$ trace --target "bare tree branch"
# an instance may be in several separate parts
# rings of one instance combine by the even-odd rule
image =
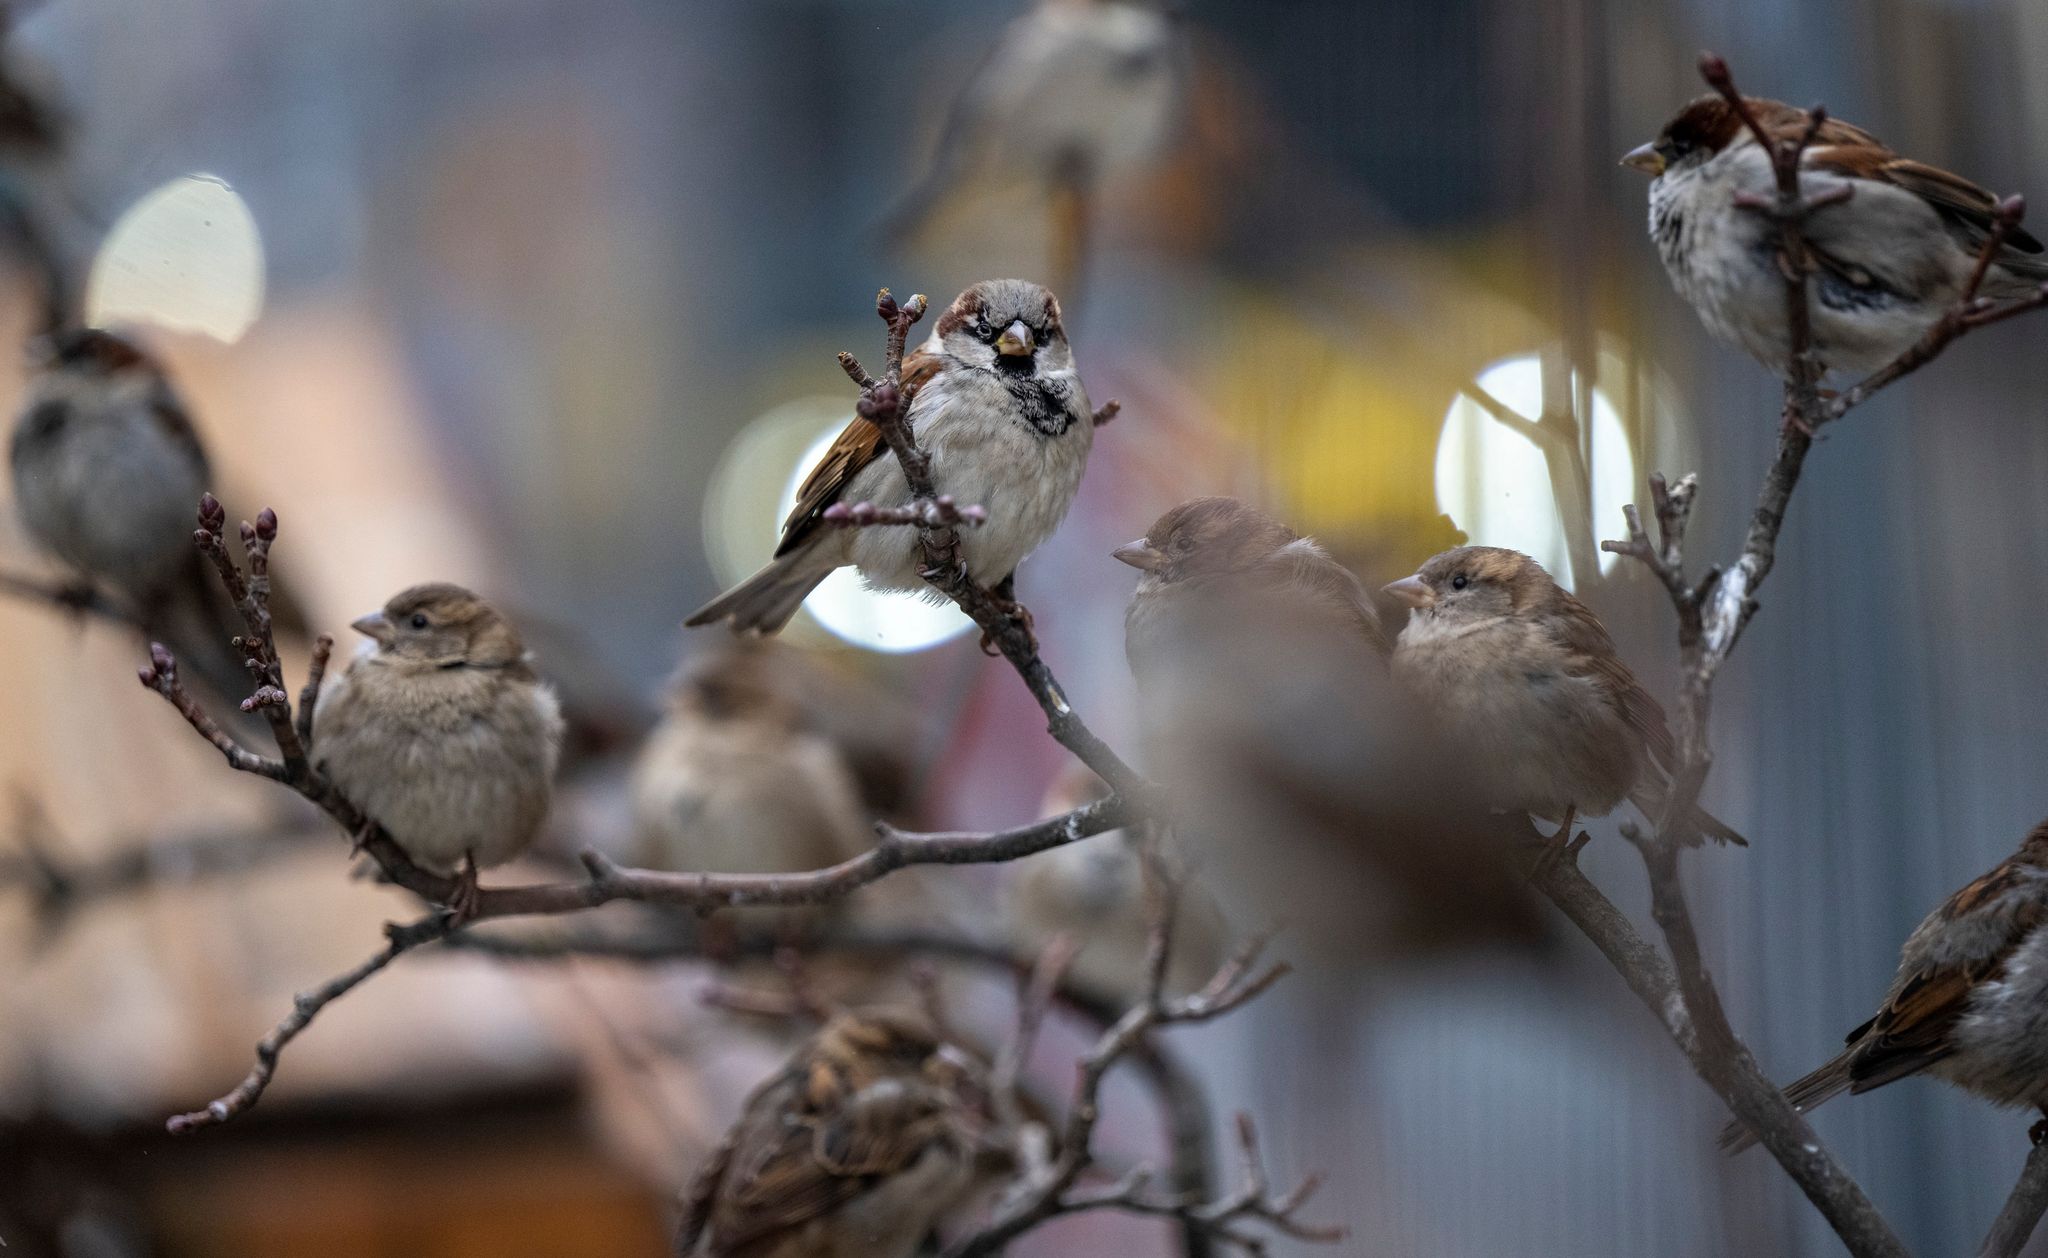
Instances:
[[[2036,1143],[2027,1160],[2019,1180],[1989,1232],[1979,1253],[1979,1258],[2017,1258],[2048,1208],[2048,1139]]]
[[[1179,888],[1154,854],[1145,862],[1148,892],[1147,988],[1143,998],[1112,1025],[1078,1063],[1078,1078],[1056,1146],[1032,1123],[1014,1129],[1015,1155],[1022,1170],[997,1203],[987,1224],[948,1247],[947,1258],[986,1258],[1048,1219],[1084,1210],[1118,1208],[1175,1217],[1219,1240],[1239,1245],[1256,1244],[1240,1227],[1255,1220],[1302,1239],[1335,1239],[1343,1233],[1299,1224],[1292,1215],[1314,1190],[1314,1180],[1277,1201],[1269,1196],[1248,1125],[1240,1128],[1250,1169],[1246,1188],[1216,1203],[1147,1196],[1149,1173],[1139,1167],[1109,1191],[1075,1190],[1081,1174],[1094,1162],[1093,1138],[1100,1115],[1100,1091],[1109,1071],[1161,1027],[1216,1018],[1256,998],[1287,972],[1285,964],[1257,969],[1266,938],[1251,939],[1202,989],[1184,998],[1168,1000],[1163,990]]]

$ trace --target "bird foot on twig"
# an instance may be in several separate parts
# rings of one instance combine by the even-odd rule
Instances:
[[[481,904],[481,889],[479,883],[479,874],[473,851],[466,854],[461,868],[457,875],[455,888],[443,906],[450,920],[451,926],[460,926],[475,918]]]
[[[1542,843],[1542,849],[1529,875],[1529,882],[1533,885],[1542,883],[1559,863],[1576,864],[1577,855],[1590,840],[1589,832],[1581,831],[1574,837],[1573,830],[1576,820],[1576,809],[1568,807],[1555,833]]]

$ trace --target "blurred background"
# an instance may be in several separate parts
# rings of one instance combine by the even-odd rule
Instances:
[[[335,631],[414,579],[457,579],[513,610],[583,721],[547,862],[588,843],[633,855],[632,761],[684,658],[720,644],[680,618],[765,558],[795,478],[851,409],[834,350],[880,359],[874,290],[951,295],[996,273],[1041,278],[1059,290],[1090,395],[1121,400],[1067,523],[1018,576],[1049,660],[1094,726],[1121,747],[1135,734],[1121,620],[1132,579],[1107,553],[1186,496],[1233,492],[1312,532],[1375,586],[1466,535],[1534,552],[1596,607],[1653,689],[1667,694],[1676,649],[1662,589],[1595,550],[1653,470],[1701,473],[1694,558],[1732,555],[1777,431],[1777,386],[1747,359],[1710,341],[1669,289],[1644,232],[1644,183],[1615,161],[1700,90],[1692,60],[1712,46],[1751,92],[1826,103],[1902,150],[2006,191],[2048,190],[2048,7],[2022,0],[1190,1],[1174,16],[1117,4],[1058,78],[1032,78],[1030,0],[436,0],[340,5],[303,0],[48,0],[11,6],[5,70],[58,117],[60,140],[6,158],[10,193],[35,206],[90,321],[132,329],[166,361],[204,436],[231,516],[279,509],[278,565],[316,627]],[[0,1076],[0,1238],[11,1255],[664,1253],[673,1195],[788,1037],[703,1003],[703,968],[410,956],[319,1019],[247,1119],[173,1141],[161,1121],[229,1088],[292,995],[373,952],[404,898],[349,877],[343,838],[216,757],[132,679],[138,647],[120,628],[12,598],[0,608]],[[2047,585],[2033,578],[2048,517],[2043,325],[2023,320],[1983,333],[1830,433],[1810,461],[1759,617],[1717,690],[1711,806],[1755,841],[1687,862],[1710,961],[1736,1025],[1774,1077],[1803,1074],[1874,1008],[1909,928],[2048,814]],[[1716,1156],[1720,1106],[1592,950],[1560,929],[1536,949],[1322,953],[1252,1010],[1172,1038],[1224,1112],[1255,1112],[1278,1179],[1328,1172],[1310,1218],[1348,1223],[1347,1253],[1440,1257],[1831,1254],[1833,1238],[1765,1155]],[[773,669],[876,811],[927,826],[997,827],[1058,807],[1067,767],[1025,692],[950,612],[872,598],[849,579],[821,589]],[[1918,1254],[1973,1250],[2023,1161],[2027,1120],[1919,1079],[1827,1108],[1815,1123]],[[1023,867],[906,880],[891,910],[917,922],[994,922],[1014,903]],[[1086,1218],[1043,1229],[1017,1253],[1172,1252],[1157,1225]],[[1480,407],[1475,391],[1528,418],[1567,407],[1580,417],[1583,477]],[[1587,872],[1647,927],[1639,861],[1599,822]],[[1,340],[34,331],[39,268],[16,249]],[[1157,1152],[1143,1092],[1116,1097],[1112,1140]],[[955,990],[965,1021],[1001,1032],[1001,978]],[[6,571],[50,574],[8,514],[0,538]],[[1063,1090],[1078,1027],[1042,1046],[1046,1086]],[[17,396],[19,364],[0,353],[0,396]]]

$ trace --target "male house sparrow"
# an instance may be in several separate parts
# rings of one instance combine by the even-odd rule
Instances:
[[[322,688],[313,717],[313,760],[344,796],[383,826],[414,861],[430,870],[462,872],[462,888],[450,908],[462,915],[473,906],[477,869],[511,860],[531,845],[549,808],[563,725],[556,696],[537,676],[516,628],[477,595],[449,583],[409,587],[351,626],[366,638],[346,671]]]
[[[1924,1071],[2003,1106],[2048,1105],[2048,935],[2048,821],[2036,826],[2013,856],[1955,893],[1920,923],[1903,945],[1899,967],[1876,1015],[1850,1032],[1842,1053],[1785,1089],[1788,1100],[1805,1112],[1843,1092],[1862,1093]],[[1749,1147],[1756,1139],[1741,1123],[1728,1124],[1720,1142],[1729,1153]]]
[[[1456,750],[1473,786],[1489,805],[1560,821],[1559,841],[1567,841],[1576,816],[1605,816],[1625,798],[1658,820],[1677,754],[1662,708],[1618,657],[1613,640],[1592,612],[1527,555],[1503,548],[1466,546],[1435,555],[1415,573],[1384,588],[1413,609],[1391,655],[1393,672]],[[1701,810],[1692,818],[1699,831],[1723,842],[1747,844],[1739,834]]]
[[[1256,930],[1285,919],[1291,935],[1348,970],[1365,958],[1536,937],[1539,926],[1522,879],[1506,866],[1489,817],[1473,806],[1388,676],[1379,619],[1361,583],[1318,545],[1262,512],[1229,498],[1200,498],[1168,511],[1143,538],[1118,549],[1116,557],[1144,571],[1126,614],[1126,649],[1136,681],[1146,763],[1179,803],[1179,834],[1236,930]]]
[[[1861,128],[1829,117],[1802,156],[1801,192],[1810,199],[1851,188],[1849,199],[1817,209],[1801,228],[1816,267],[1808,281],[1814,348],[1826,368],[1861,374],[1877,370],[1914,344],[1959,298],[1991,227],[1997,198],[1982,188],[1946,171],[1898,156]],[[1772,161],[1725,99],[1710,94],[1688,104],[1655,140],[1630,151],[1621,162],[1653,176],[1649,191],[1649,230],[1674,285],[1716,336],[1739,345],[1780,374],[1787,371],[1788,341],[1783,277],[1776,254],[1776,226],[1764,215],[1738,205],[1738,198],[1776,198]],[[1980,295],[2001,300],[2024,295],[2048,278],[2048,259],[2036,238],[2014,229],[1983,280]],[[1808,125],[1808,112],[1773,100],[1749,98],[1749,105],[1772,137],[1797,138]]]
[[[710,873],[773,873],[816,869],[849,859],[872,846],[872,835],[855,780],[836,745],[807,727],[798,701],[779,687],[777,673],[793,665],[788,650],[768,643],[743,643],[694,659],[674,686],[666,715],[644,745],[633,769],[631,788],[638,862],[655,868]],[[786,919],[788,910],[737,910]]]
[[[837,1016],[795,1053],[785,1067],[750,1096],[736,1125],[700,1172],[687,1198],[675,1252],[700,1258],[909,1258],[939,1221],[972,1192],[980,1137],[978,1071],[970,1059],[913,1014],[880,1010]]]
[[[902,374],[910,424],[929,460],[938,492],[987,508],[987,523],[961,531],[961,552],[970,574],[985,584],[1000,583],[1058,526],[1079,485],[1093,437],[1092,412],[1073,364],[1056,297],[1046,289],[1023,280],[988,280],[965,290],[939,319],[923,346],[905,357]],[[884,508],[908,505],[910,494],[896,459],[876,425],[857,417],[847,426],[801,486],[774,558],[763,570],[702,608],[685,622],[693,627],[729,619],[736,632],[775,633],[786,624],[812,589],[837,567],[852,564],[877,589],[924,591],[917,530],[906,528],[833,528],[820,519],[833,503],[871,502]]]

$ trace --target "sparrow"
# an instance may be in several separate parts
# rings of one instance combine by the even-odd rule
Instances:
[[[238,701],[251,690],[250,676],[228,643],[243,627],[192,543],[196,507],[212,481],[209,460],[184,405],[158,362],[132,341],[101,329],[77,329],[38,339],[31,347],[31,370],[12,432],[10,458],[15,509],[30,541],[89,587],[104,587],[117,598],[149,638],[167,643],[217,695]],[[281,622],[296,622],[299,614],[282,598],[277,603]]]
[[[904,358],[902,376],[909,422],[929,460],[937,491],[987,509],[987,523],[960,532],[962,557],[971,576],[985,585],[999,585],[1058,526],[1078,489],[1093,438],[1092,412],[1074,367],[1055,296],[1027,280],[986,280],[964,291],[938,320],[924,345]],[[917,530],[903,527],[835,528],[821,518],[834,503],[904,506],[911,500],[904,478],[878,427],[855,417],[799,488],[774,558],[764,569],[699,610],[685,622],[692,627],[728,620],[737,633],[773,634],[785,625],[812,589],[835,569],[852,563],[874,589],[933,593],[923,579]]]
[[[1811,200],[1846,193],[1848,199],[1816,208],[1801,230],[1815,266],[1807,282],[1815,353],[1827,369],[1860,374],[1876,371],[1917,342],[1959,299],[1991,229],[1998,198],[1965,178],[1896,154],[1860,127],[1829,117],[1802,156],[1801,193]],[[1789,370],[1785,290],[1773,221],[1737,201],[1776,198],[1776,183],[1770,158],[1725,98],[1708,94],[1686,105],[1655,140],[1630,151],[1621,162],[1652,176],[1649,192],[1649,231],[1676,290],[1694,307],[1712,334],[1740,346],[1781,375]],[[2009,231],[1978,293],[1995,301],[2026,295],[2048,279],[2048,259],[2039,240],[2016,228]],[[1780,102],[1746,98],[1765,131],[1775,138],[1798,138],[1808,125],[1809,112]]]
[[[1038,0],[1010,23],[949,109],[932,161],[889,221],[889,234],[899,239],[912,233],[962,182],[982,176],[1023,176],[1055,192],[1063,185],[1083,187],[1160,155],[1171,137],[1186,98],[1189,59],[1180,15],[1161,5],[1115,0]]]
[[[2048,1106],[2048,930],[2048,821],[2036,826],[2015,854],[1950,897],[1919,924],[1903,945],[1899,967],[1875,1015],[1848,1033],[1843,1052],[1785,1089],[1786,1098],[1805,1112],[1846,1091],[1860,1094],[1924,1071],[2003,1106]],[[1757,1141],[1744,1125],[1731,1122],[1720,1135],[1723,1150],[1736,1153]]]
[[[437,583],[411,586],[350,626],[365,637],[345,672],[322,688],[314,712],[312,762],[346,798],[384,827],[413,861],[430,870],[462,874],[452,909],[461,917],[473,912],[477,870],[513,859],[531,846],[548,811],[564,726],[555,692],[538,678],[517,629],[484,600],[455,584]]]
[[[1113,553],[1142,572],[1126,614],[1126,652],[1138,687],[1141,745],[1146,763],[1176,804],[1176,834],[1235,935],[1265,929],[1278,922],[1337,973],[1354,972],[1361,960],[1539,938],[1543,928],[1523,878],[1508,866],[1494,819],[1479,808],[1389,676],[1380,618],[1360,581],[1315,542],[1255,508],[1230,498],[1199,498],[1166,512],[1144,536]]]
[[[1626,798],[1658,820],[1678,755],[1663,710],[1619,657],[1611,637],[1594,614],[1527,555],[1500,547],[1464,546],[1441,553],[1383,589],[1412,609],[1391,656],[1392,673],[1458,753],[1472,786],[1490,806],[1560,822],[1559,842],[1568,841],[1575,818],[1605,816]],[[1743,837],[1702,810],[1693,816],[1693,827],[1721,842],[1747,845]]]
[[[1286,614],[1330,631],[1353,646],[1384,654],[1387,643],[1376,609],[1356,576],[1333,560],[1320,544],[1239,500],[1222,496],[1191,499],[1161,516],[1144,537],[1117,547],[1112,556],[1143,573],[1126,612],[1126,653],[1135,674],[1147,671],[1146,655],[1170,647],[1169,639],[1187,628],[1186,613],[1199,607],[1207,620],[1216,620],[1224,602],[1284,607]]]
[[[741,642],[731,650],[701,654],[685,667],[672,688],[665,716],[643,746],[634,765],[630,787],[638,864],[669,870],[717,873],[778,873],[817,869],[849,859],[872,847],[872,831],[863,809],[858,784],[836,745],[806,726],[806,714],[779,681],[794,652],[763,642]],[[791,910],[740,909],[758,919],[785,921]]]
[[[910,1258],[939,1222],[973,1192],[983,1143],[985,1092],[978,1064],[913,1014],[884,1009],[838,1015],[797,1051],[786,1065],[748,1098],[738,1121],[698,1174],[686,1200],[675,1252],[699,1258]]]

